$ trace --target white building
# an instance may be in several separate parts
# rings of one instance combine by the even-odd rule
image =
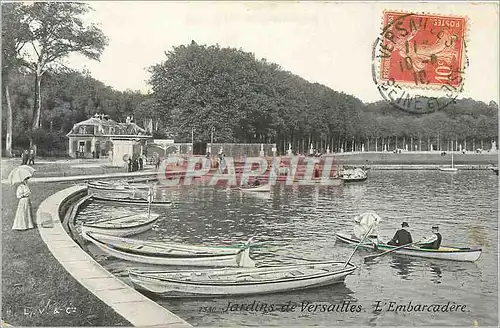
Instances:
[[[120,166],[124,165],[124,156],[142,155],[147,140],[153,138],[148,132],[134,123],[132,117],[127,117],[126,123],[119,123],[109,119],[107,115],[100,114],[96,114],[87,120],[77,123],[67,135],[68,139],[68,155],[75,158],[94,158],[107,157],[112,159],[113,165]]]

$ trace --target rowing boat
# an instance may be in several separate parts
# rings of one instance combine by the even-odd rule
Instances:
[[[124,203],[132,205],[148,205],[148,200],[139,198],[123,197],[124,198],[109,197],[97,195],[92,195],[93,200],[102,201],[117,203]],[[172,205],[172,201],[155,200],[151,202],[152,207],[153,206],[168,206]]]
[[[396,250],[392,253],[402,255],[426,258],[447,260],[469,262],[474,262],[478,260],[481,255],[482,251],[481,249],[477,249],[453,247],[441,246],[438,250],[430,249],[423,249],[415,246],[411,246]],[[360,240],[346,233],[337,233],[336,238],[340,241],[350,244],[358,244]],[[399,247],[397,246],[393,246],[382,243],[377,243],[376,247],[378,251],[386,251]],[[361,247],[374,250],[374,243],[366,242],[359,247]]]
[[[439,170],[445,172],[456,172],[459,170],[455,167],[440,167]]]
[[[179,266],[231,267],[255,267],[255,263],[249,256],[249,247],[232,248],[230,247],[215,247],[190,245],[175,243],[157,242],[118,237],[114,236],[96,233],[88,232],[84,237],[95,245],[101,250],[114,257],[129,261],[147,264]]]
[[[238,188],[239,190],[247,192],[270,192],[271,190],[269,183],[264,185],[247,187],[242,187]]]
[[[152,229],[153,224],[159,219],[159,215],[157,214],[140,213],[142,214],[137,214],[119,218],[92,222],[85,222],[82,226],[82,236],[85,238],[89,232],[99,233],[116,236],[128,236],[138,234]]]
[[[348,183],[349,182],[361,182],[367,180],[368,176],[367,171],[363,169],[359,168],[355,168],[353,169],[344,169],[341,174],[341,178],[344,182]]]
[[[274,266],[255,268],[211,269],[200,271],[189,270],[181,271],[147,271],[135,269],[129,270],[129,276],[136,289],[148,291],[167,298],[186,297],[215,297],[275,293],[306,289],[334,284],[343,282],[346,276],[355,271],[357,267],[349,262],[346,266],[345,262],[326,261],[324,262],[312,262],[305,264],[282,266]]]
[[[103,190],[128,190],[145,189],[147,190],[150,186],[147,184],[129,184],[128,182],[122,181],[117,182],[117,181],[110,182],[108,181],[101,181],[97,180],[99,181],[91,181],[87,183],[88,188]]]
[[[359,177],[355,178],[345,177],[341,178],[345,183],[354,182],[362,182],[366,180],[367,180],[368,177],[366,176],[362,177]]]

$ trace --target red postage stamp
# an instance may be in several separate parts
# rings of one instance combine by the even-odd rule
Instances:
[[[419,14],[385,11],[383,18],[383,26],[378,57],[380,57],[380,81],[392,81],[405,86],[439,88],[446,86],[457,89],[462,84],[465,64],[465,43],[467,23],[466,17],[459,17],[429,14]]]

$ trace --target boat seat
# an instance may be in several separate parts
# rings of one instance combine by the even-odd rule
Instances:
[[[437,250],[439,251],[448,252],[454,251],[458,251],[461,249],[449,247],[441,247]]]

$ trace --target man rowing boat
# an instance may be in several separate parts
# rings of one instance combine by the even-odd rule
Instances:
[[[401,246],[405,245],[410,244],[413,242],[412,237],[410,232],[403,228],[409,228],[409,226],[407,222],[402,222],[402,228],[397,231],[394,236],[387,244],[393,246]]]
[[[439,228],[438,226],[434,226],[433,225],[432,230],[433,235],[430,236],[426,239],[419,243],[420,248],[429,249],[439,249],[441,244],[442,238],[441,234],[439,232]]]

